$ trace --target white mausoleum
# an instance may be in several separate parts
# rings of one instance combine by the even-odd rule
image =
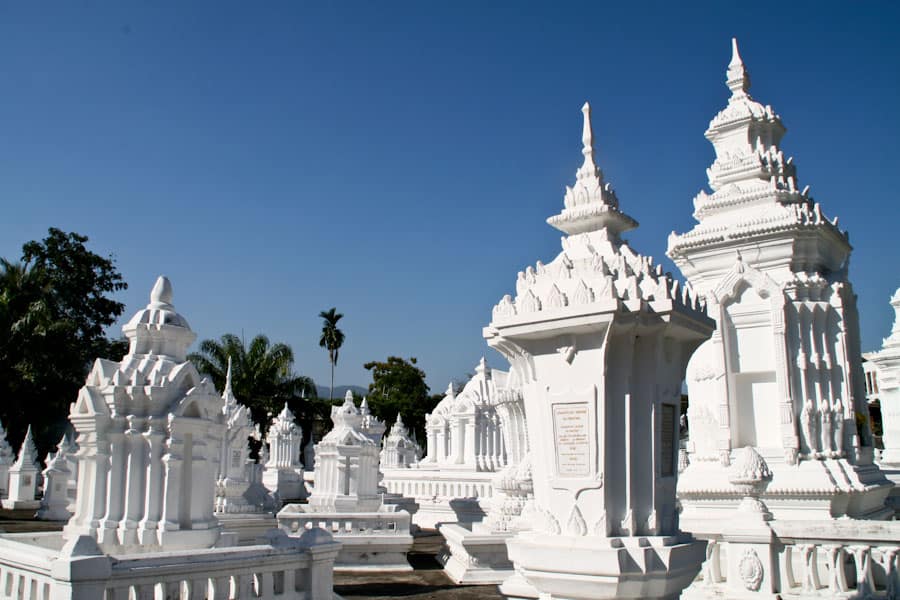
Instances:
[[[688,232],[669,236],[668,253],[691,284],[707,301],[709,314],[718,323],[713,337],[698,349],[688,366],[689,426],[688,465],[678,482],[683,526],[696,533],[715,531],[741,499],[727,478],[735,450],[752,445],[766,461],[773,477],[762,497],[776,518],[885,517],[884,501],[888,491],[887,482],[873,462],[873,450],[860,357],[856,299],[847,276],[851,249],[848,237],[799,184],[795,164],[779,147],[786,128],[771,106],[760,104],[749,95],[750,80],[734,41],[732,59],[727,70],[727,85],[731,93],[727,106],[714,117],[705,133],[717,156],[707,172],[712,193],[701,191],[694,199],[695,228]]]
[[[354,404],[352,393],[348,391],[341,406],[332,407],[331,414],[333,429],[316,445],[314,478],[315,484],[308,504],[289,504],[277,514],[278,525],[292,536],[317,528],[327,529],[342,545],[335,567],[350,570],[367,569],[395,571],[412,570],[405,557],[412,544],[409,513],[393,505],[384,505],[379,490],[379,447],[363,429],[365,416]]]
[[[684,371],[692,351],[710,335],[714,326],[694,292],[681,287],[648,257],[635,253],[620,236],[638,224],[619,209],[618,199],[595,163],[589,105],[583,105],[583,163],[577,172],[574,186],[566,190],[563,212],[548,219],[548,223],[563,232],[561,253],[548,264],[539,262],[518,275],[515,297],[507,294],[494,308],[491,322],[483,331],[488,343],[508,358],[514,371],[520,374],[533,475],[534,502],[526,517],[533,529],[519,533],[506,543],[516,571],[545,598],[674,598],[694,579],[702,564],[704,544],[679,531],[675,497],[677,476],[679,404]]]

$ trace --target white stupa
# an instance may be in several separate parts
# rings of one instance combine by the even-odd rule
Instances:
[[[41,468],[36,447],[33,440],[31,426],[29,425],[16,461],[9,469],[9,485],[7,497],[2,500],[2,507],[8,509],[36,509],[41,505],[37,497],[41,474]]]
[[[378,488],[379,474],[379,447],[362,429],[365,417],[354,404],[352,393],[348,391],[341,406],[332,407],[331,414],[333,428],[316,447],[315,457],[314,488],[307,504],[288,504],[277,515],[279,526],[291,535],[298,535],[307,530],[319,527],[329,530],[342,547],[335,564],[336,569],[375,569],[381,571],[412,570],[405,557],[412,545],[409,513],[393,505],[385,505]]]
[[[5,497],[8,491],[9,475],[9,468],[15,463],[16,456],[12,448],[8,442],[6,430],[0,422],[0,498]]]
[[[215,480],[223,431],[222,400],[210,382],[201,376],[185,355],[196,335],[172,304],[172,288],[168,278],[159,277],[151,292],[149,304],[122,328],[129,341],[129,352],[118,362],[98,358],[69,413],[80,443],[76,510],[63,532],[67,540],[83,535],[93,537],[104,550],[119,552],[153,551],[162,548],[207,548],[215,545],[221,529],[213,513]]]
[[[398,413],[397,418],[388,435],[384,440],[380,457],[382,468],[408,468],[417,462],[419,449],[417,444],[410,438],[409,432],[402,419],[402,414]]]
[[[882,421],[884,447],[880,460],[880,466],[895,486],[890,495],[890,500],[896,514],[900,516],[900,287],[889,300],[895,312],[893,327],[889,336],[883,340],[883,344],[880,350],[866,354],[866,358],[874,364],[878,372],[879,393]]]
[[[306,491],[303,480],[303,466],[300,460],[300,449],[302,442],[302,429],[296,423],[294,415],[285,402],[283,409],[272,421],[267,435],[268,447],[268,457],[263,474],[263,484],[283,501],[301,500],[306,498]]]
[[[620,237],[638,223],[620,210],[616,195],[595,163],[589,104],[583,105],[583,165],[578,169],[574,186],[566,190],[563,212],[548,219],[548,223],[563,232],[561,252],[548,265],[540,262],[518,274],[515,299],[508,294],[494,307],[492,321],[483,331],[488,343],[506,357],[520,377],[530,444],[534,502],[528,518],[533,528],[508,540],[509,558],[527,582],[545,598],[676,598],[701,569],[704,545],[679,531],[675,497],[678,447],[678,414],[684,369],[693,350],[711,334],[714,324],[693,292],[680,286],[649,258],[633,251]]]
[[[881,518],[889,513],[883,506],[889,485],[873,462],[873,443],[868,421],[858,421],[858,415],[867,415],[863,375],[860,363],[859,330],[855,296],[847,276],[851,249],[848,237],[809,195],[809,187],[800,188],[793,159],[785,157],[779,145],[786,129],[772,107],[759,103],[749,95],[750,80],[735,41],[727,71],[728,105],[713,118],[705,134],[717,156],[707,173],[712,194],[701,190],[694,199],[695,226],[690,232],[670,235],[667,251],[693,287],[708,300],[710,316],[718,323],[713,337],[696,351],[688,368],[689,463],[678,483],[683,527],[696,533],[716,533],[742,497],[727,480],[734,450],[751,445],[763,456],[773,474],[763,498],[775,517],[817,519],[843,516]]]

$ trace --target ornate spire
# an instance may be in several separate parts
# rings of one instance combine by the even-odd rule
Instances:
[[[732,38],[732,57],[728,66],[726,84],[732,92],[732,98],[745,96],[750,88],[750,78],[739,53],[738,46],[736,38]]]
[[[583,128],[582,139],[583,145],[582,152],[584,156],[584,162],[581,169],[592,168],[596,169],[596,164],[593,155],[593,134],[591,120],[591,109],[589,103],[585,102],[581,109],[583,114]]]
[[[222,396],[225,401],[225,410],[227,411],[228,407],[234,406],[237,402],[233,392],[232,383],[232,358],[229,354],[227,365],[226,378]]]
[[[597,166],[594,158],[593,133],[591,118],[591,107],[586,101],[582,108],[583,120],[582,137],[584,161],[576,173],[576,181],[573,187],[567,187],[562,212],[547,219],[547,223],[567,234],[572,235],[604,229],[615,239],[621,233],[637,227],[637,222],[620,211],[617,197],[609,184],[604,182],[602,170]]]
[[[40,470],[38,462],[38,454],[33,439],[31,425],[29,425],[15,464],[14,468],[21,469],[27,469]]]

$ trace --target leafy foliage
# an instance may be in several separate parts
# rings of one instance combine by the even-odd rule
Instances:
[[[24,243],[21,260],[17,263],[0,258],[0,391],[3,401],[0,405],[0,418],[9,433],[9,442],[16,448],[31,423],[37,446],[42,453],[52,448],[65,430],[69,404],[74,400],[94,359],[98,357],[118,358],[127,350],[126,342],[107,339],[104,331],[124,312],[124,305],[108,295],[127,288],[111,257],[101,257],[85,248],[88,237],[50,227],[46,239]]]
[[[208,375],[218,390],[224,389],[228,360],[232,359],[232,388],[237,400],[249,407],[252,417],[264,433],[269,426],[270,416],[279,413],[286,401],[294,415],[306,413],[307,399],[316,397],[316,387],[311,378],[293,372],[294,356],[291,347],[282,343],[271,344],[265,335],[257,335],[246,346],[240,338],[233,334],[225,334],[218,340],[204,340],[199,347],[199,352],[190,354],[188,358],[194,363],[200,372]]]
[[[318,316],[323,319],[323,327],[319,343],[320,347],[325,348],[328,352],[329,359],[331,366],[331,378],[330,399],[334,400],[334,372],[339,356],[339,351],[345,340],[345,335],[337,326],[338,321],[343,317],[343,314],[335,312],[337,308],[333,307],[327,311],[321,311]]]
[[[368,389],[368,399],[370,408],[374,414],[389,425],[395,421],[398,413],[402,413],[404,422],[417,436],[419,440],[424,440],[425,414],[430,413],[442,396],[429,396],[429,387],[425,382],[425,373],[416,366],[417,359],[411,357],[408,361],[396,356],[389,356],[385,362],[372,361],[365,364],[364,368],[371,371],[373,380]]]

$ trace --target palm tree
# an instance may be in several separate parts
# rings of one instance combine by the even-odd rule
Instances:
[[[327,311],[322,311],[318,314],[323,320],[323,324],[322,333],[319,342],[320,347],[327,349],[331,368],[331,379],[330,400],[334,399],[334,372],[336,364],[338,360],[339,350],[345,339],[344,333],[337,327],[337,323],[344,316],[336,312],[336,308],[333,307]]]
[[[308,377],[295,374],[293,370],[294,355],[290,346],[282,343],[271,344],[265,335],[256,335],[247,346],[237,335],[225,334],[218,340],[205,340],[200,344],[199,352],[190,354],[189,358],[200,372],[210,376],[216,388],[222,390],[224,386],[229,357],[232,361],[232,388],[237,399],[250,408],[254,421],[259,424],[264,432],[268,425],[268,415],[277,413],[285,402],[296,405],[291,410],[296,410],[301,398],[312,398],[316,396],[314,382]]]

